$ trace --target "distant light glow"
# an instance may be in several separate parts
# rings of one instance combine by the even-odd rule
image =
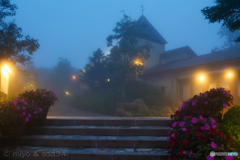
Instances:
[[[228,73],[228,76],[231,77],[233,75],[230,73]]]
[[[76,79],[76,77],[74,76],[71,77],[74,79]]]
[[[66,95],[69,95],[69,92],[66,92]]]
[[[107,80],[110,81],[110,79]]]
[[[136,61],[135,60],[135,64],[139,65],[143,65],[143,63]]]

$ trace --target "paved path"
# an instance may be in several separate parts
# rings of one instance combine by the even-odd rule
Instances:
[[[81,110],[73,107],[67,104],[63,104],[59,102],[58,102],[53,106],[51,107],[48,114],[48,118],[54,117],[57,116],[65,116],[69,117],[69,116],[73,117],[72,116],[76,117],[77,116],[84,117],[88,117],[103,116],[107,116],[109,115],[99,114],[101,113],[96,113],[88,111]]]

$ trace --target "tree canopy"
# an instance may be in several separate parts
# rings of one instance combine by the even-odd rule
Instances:
[[[89,61],[86,65],[82,71],[83,75],[80,78],[81,81],[87,84],[92,90],[96,90],[105,88],[110,83],[109,70],[108,72],[107,61],[107,56],[105,56],[101,49],[97,49],[97,50],[93,52],[93,55],[89,57]]]
[[[14,62],[18,62],[24,65],[26,63],[31,63],[31,56],[40,46],[37,39],[32,38],[28,35],[25,36],[21,34],[22,30],[22,29],[15,24],[14,22],[10,22],[8,23],[4,21],[6,17],[10,16],[14,16],[16,13],[17,6],[13,4],[10,3],[10,0],[0,0],[0,59],[5,59],[10,60]],[[28,54],[24,53],[27,52]]]
[[[222,26],[226,26],[232,32],[233,32],[240,29],[240,1],[238,0],[216,0],[217,5],[215,6],[210,7],[206,7],[202,10],[201,11],[205,17],[205,19],[208,19],[210,23],[214,23],[217,22],[221,23],[222,21]],[[238,42],[240,42],[240,36],[238,36],[235,41]]]
[[[138,43],[140,38],[144,36],[136,30],[135,25],[136,21],[132,20],[128,15],[124,15],[122,19],[117,23],[113,30],[114,34],[107,36],[107,46],[111,47],[109,55],[104,55],[104,53],[99,49],[93,53],[93,56],[89,57],[89,63],[84,67],[83,72],[83,76],[81,80],[87,84],[91,88],[97,88],[101,89],[109,86],[120,87],[122,88],[122,93],[123,99],[125,96],[125,88],[126,84],[131,76],[137,76],[135,75],[142,72],[143,66],[142,64],[151,56],[149,54],[151,47],[150,43],[140,44]]]

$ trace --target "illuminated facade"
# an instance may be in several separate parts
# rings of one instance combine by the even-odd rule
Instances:
[[[175,102],[179,101],[183,101],[188,99],[195,95],[210,89],[213,88],[223,87],[230,90],[235,97],[240,99],[240,80],[239,76],[240,62],[240,47],[236,46],[223,51],[202,55],[198,55],[188,46],[183,47],[167,51],[165,51],[165,46],[167,42],[150,23],[146,18],[146,17],[142,15],[137,22],[137,26],[136,27],[140,33],[147,35],[146,37],[139,37],[139,44],[141,45],[148,41],[151,43],[152,47],[150,54],[151,57],[144,64],[144,69],[142,74],[137,76],[137,80],[139,80],[156,86],[160,89],[162,93],[171,98]]]
[[[228,90],[231,90],[231,93],[234,95],[235,99],[240,99],[240,46],[236,46],[226,50],[208,54],[198,56],[198,55],[191,58],[178,60],[173,60],[163,64],[160,63],[154,67],[151,68],[139,76],[141,80],[154,85],[160,88],[164,88],[164,94],[169,97],[174,101],[184,101],[201,92],[204,92],[212,88],[217,88],[222,87]]]

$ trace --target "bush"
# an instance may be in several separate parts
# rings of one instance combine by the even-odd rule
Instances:
[[[50,106],[54,104],[54,103],[57,99],[55,94],[51,91],[47,91],[44,89],[38,89],[35,91],[29,91],[31,92],[26,91],[25,93],[19,95],[19,97],[15,98],[1,99],[0,106],[0,139],[5,138],[17,138],[24,134],[26,124],[29,124],[30,121],[35,122],[34,120],[37,119],[42,119],[46,118],[47,112]],[[32,124],[35,125],[34,123]]]
[[[209,155],[210,151],[221,152],[229,152],[233,151],[232,147],[231,149],[232,143],[230,135],[224,135],[222,131],[219,128],[219,124],[221,121],[223,109],[231,105],[233,101],[233,98],[229,91],[226,91],[223,87],[218,89],[211,89],[211,90],[199,95],[196,95],[192,98],[182,104],[182,108],[179,107],[175,114],[170,117],[174,120],[171,124],[171,129],[169,133],[171,135],[168,139],[170,142],[170,148],[169,153],[171,153],[171,157],[169,159],[185,159],[189,159],[200,160],[206,158],[210,160],[212,157]],[[222,159],[222,157],[215,157],[215,159]]]
[[[128,102],[132,102],[136,99],[141,99],[149,108],[150,109],[155,109],[156,105],[158,109],[163,106],[167,106],[165,105],[169,104],[169,99],[168,99],[160,92],[158,88],[152,85],[148,85],[148,84],[136,81],[137,82],[131,82],[127,83],[126,88],[126,101]]]
[[[58,99],[53,91],[48,91],[45,89],[38,89],[35,91],[27,91],[21,94],[19,94],[19,98],[25,100],[28,105],[28,109],[31,114],[34,115],[36,114],[31,120],[31,121],[40,120],[40,121],[45,120],[50,107],[51,106],[55,104],[55,103]],[[37,114],[38,113],[39,113],[41,114]],[[35,123],[37,122],[32,122]]]
[[[121,98],[121,92],[118,90],[113,88],[111,89],[107,89],[100,92],[93,92],[86,94],[80,95],[75,97],[72,102],[72,105],[78,108],[91,111],[96,112],[107,114],[115,114],[116,110],[116,106],[117,102],[121,102],[123,101]]]
[[[235,105],[235,106],[228,110],[228,112],[224,114],[223,120],[220,126],[221,130],[226,134],[231,136],[235,146],[236,146],[237,151],[240,152],[240,105]]]
[[[173,114],[171,107],[160,107],[159,109],[159,107],[156,109],[151,109],[148,111],[141,111],[131,112],[132,117],[168,117],[172,114]]]
[[[130,103],[137,99],[141,99],[147,106],[150,110],[151,111],[138,111],[131,114],[127,113],[126,115],[131,116],[129,115],[136,116],[158,116],[163,115],[167,116],[163,113],[160,113],[169,101],[166,97],[162,95],[156,87],[139,82],[130,82],[126,84],[125,92],[126,94],[126,102],[130,102]],[[120,87],[113,87],[111,88],[105,89],[100,91],[90,92],[89,94],[81,95],[76,96],[72,101],[72,105],[82,109],[108,114],[116,114],[116,108],[118,103],[124,102],[123,98],[122,97],[122,92]],[[170,112],[166,113],[169,114]]]

